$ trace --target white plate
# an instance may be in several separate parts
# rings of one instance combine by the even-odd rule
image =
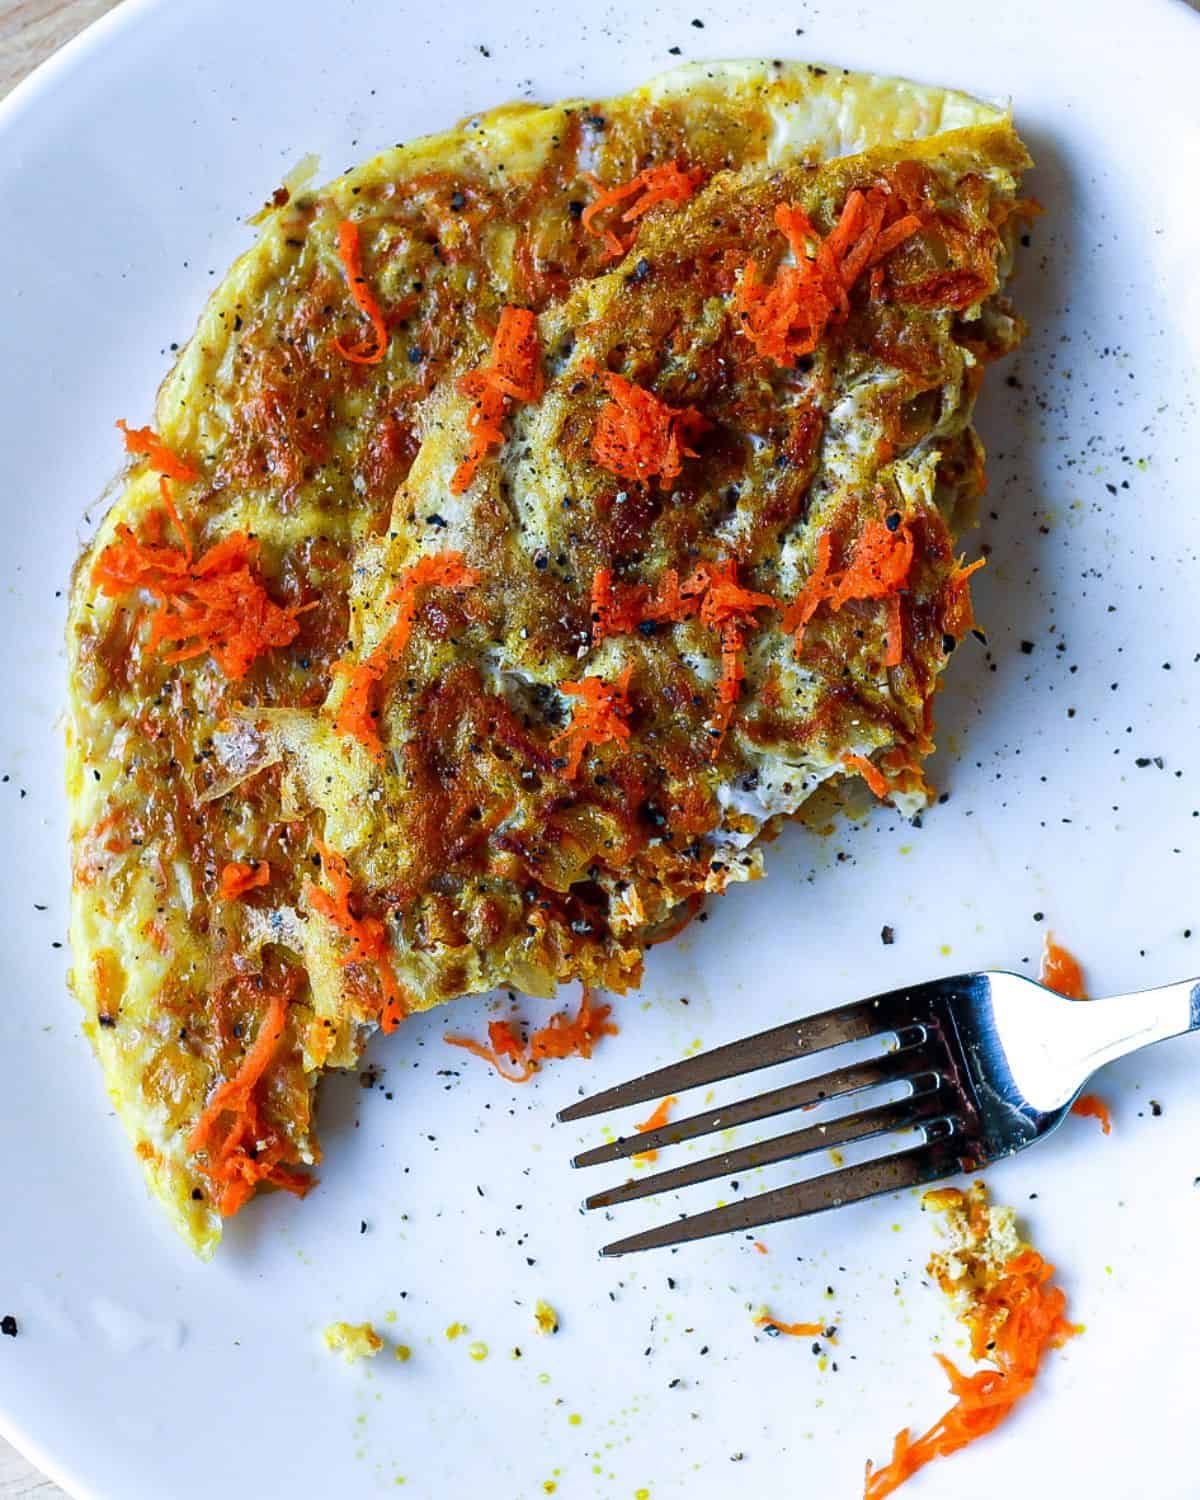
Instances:
[[[816,1006],[953,968],[1033,964],[1046,926],[1082,953],[1098,991],[1146,986],[1200,971],[1197,889],[1200,807],[1196,559],[1200,23],[1175,0],[783,6],[761,3],[570,6],[177,0],[126,4],[34,77],[0,111],[0,241],[4,584],[0,599],[0,911],[4,912],[5,995],[0,1010],[0,1311],[19,1317],[19,1339],[0,1339],[0,1427],[76,1495],[114,1500],[475,1494],[499,1500],[575,1497],[857,1496],[865,1457],[885,1458],[895,1428],[930,1421],[946,1404],[930,1344],[957,1334],[922,1274],[932,1229],[909,1197],[770,1231],[764,1258],[743,1238],[617,1264],[593,1259],[608,1225],[582,1218],[567,1158],[584,1133],[551,1127],[552,1111],[575,1093]],[[993,651],[964,647],[940,706],[942,753],[933,774],[952,796],[915,831],[884,812],[822,840],[795,830],[772,851],[768,885],[735,891],[650,966],[643,995],[618,1003],[622,1032],[589,1066],[564,1062],[519,1092],[440,1043],[447,1016],[419,1019],[374,1051],[383,1086],[333,1081],[323,1099],[324,1183],[303,1206],[282,1196],[240,1215],[213,1265],[195,1263],[148,1201],[64,988],[66,882],[60,764],[62,590],[93,500],[118,462],[113,418],[146,419],[155,385],[218,275],[252,236],[242,221],[305,151],[318,151],[324,173],[503,98],[617,91],[670,64],[673,45],[685,56],[800,55],[1012,96],[1039,167],[1030,185],[1047,206],[1015,291],[1035,330],[1023,355],[986,392],[980,420],[992,451],[991,560],[976,593]],[[996,1193],[1020,1204],[1088,1332],[1048,1365],[1042,1388],[1001,1434],[925,1472],[912,1496],[1052,1495],[1080,1486],[1095,1500],[1195,1496],[1193,1367],[1200,1315],[1191,1289],[1198,1224],[1199,1052],[1185,1040],[1116,1068],[1100,1085],[1116,1116],[1111,1139],[1077,1119],[1050,1146],[991,1174]],[[319,1329],[333,1318],[372,1319],[415,1351],[350,1371],[321,1352]],[[765,1301],[782,1317],[836,1322],[839,1340],[823,1369],[803,1341],[756,1337],[749,1310]],[[538,1296],[562,1312],[557,1339],[531,1331]],[[484,1003],[456,1009],[454,1026],[482,1025]]]

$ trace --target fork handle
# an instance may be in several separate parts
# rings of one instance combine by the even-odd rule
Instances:
[[[1143,992],[1085,1002],[1071,1008],[1067,1030],[1071,1033],[1070,1048],[1077,1069],[1076,1076],[1083,1082],[1103,1066],[1148,1045],[1200,1029],[1200,980],[1194,979]]]

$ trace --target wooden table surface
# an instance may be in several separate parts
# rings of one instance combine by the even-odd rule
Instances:
[[[114,7],[118,0],[0,0],[0,97],[4,96],[36,65],[92,21]],[[64,1492],[44,1477],[14,1449],[0,1438],[0,1500],[67,1500]]]

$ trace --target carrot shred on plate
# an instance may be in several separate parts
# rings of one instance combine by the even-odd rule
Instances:
[[[556,1012],[547,1024],[533,1033],[529,1043],[530,1056],[537,1062],[547,1058],[562,1058],[577,1055],[586,1059],[590,1058],[595,1044],[605,1035],[616,1035],[618,1028],[608,1019],[611,1014],[611,1005],[593,1005],[590,987],[584,983],[579,1008],[572,1018],[564,1012]]]
[[[1095,1094],[1084,1094],[1075,1100],[1071,1108],[1071,1113],[1080,1116],[1098,1119],[1103,1135],[1110,1135],[1112,1127],[1111,1115],[1108,1107],[1104,1100]]]
[[[1047,933],[1044,942],[1039,975],[1040,983],[1071,1000],[1083,1001],[1088,998],[1082,966],[1075,956],[1055,940],[1053,934]],[[1104,1135],[1111,1134],[1112,1124],[1110,1110],[1105,1101],[1093,1092],[1078,1097],[1070,1108],[1073,1114],[1098,1120]]]
[[[234,861],[226,864],[221,871],[219,881],[219,893],[222,900],[231,901],[239,899],[250,891],[268,885],[271,879],[271,866],[266,860],[249,863]]]
[[[499,1075],[509,1083],[527,1083],[538,1070],[526,1058],[519,1062],[519,1071],[510,1071],[505,1064],[503,1055],[480,1041],[476,1041],[471,1037],[452,1037],[448,1035],[442,1039],[451,1047],[462,1047],[463,1052],[468,1052],[485,1062],[489,1062]]]
[[[479,573],[467,564],[461,552],[450,550],[441,553],[426,554],[401,572],[387,599],[398,606],[395,620],[374,650],[361,660],[344,658],[333,666],[335,673],[348,679],[334,719],[335,731],[361,742],[380,763],[383,759],[383,743],[379,733],[379,692],[389,669],[399,661],[408,645],[420,608],[424,591],[437,587],[460,593],[478,584]]]
[[[353,220],[343,220],[338,227],[338,252],[351,295],[360,312],[370,323],[370,333],[357,344],[349,345],[340,337],[334,337],[333,346],[342,357],[354,364],[373,365],[383,361],[389,342],[389,334],[381,311],[363,271],[359,227]]]
[[[1074,955],[1056,941],[1051,933],[1047,933],[1044,942],[1038,982],[1068,999],[1083,1000],[1087,998],[1086,987],[1082,967]]]
[[[492,1022],[488,1027],[489,1045],[458,1035],[446,1035],[443,1040],[450,1045],[461,1048],[486,1061],[506,1080],[515,1084],[527,1083],[546,1058],[563,1058],[574,1055],[589,1059],[595,1044],[603,1035],[616,1035],[618,1028],[609,1019],[611,1008],[608,1004],[593,1006],[590,988],[584,984],[578,1012],[572,1018],[565,1012],[556,1012],[546,1025],[533,1032],[524,1048],[506,1021]],[[506,1065],[510,1060],[515,1066],[511,1072]]]
[[[560,693],[578,700],[569,725],[550,740],[551,747],[562,744],[565,752],[564,774],[568,780],[574,780],[578,773],[585,753],[589,747],[596,747],[611,742],[626,742],[630,737],[628,719],[631,712],[628,690],[633,668],[628,666],[614,685],[596,676],[589,676],[577,681],[562,682],[557,686]]]
[[[606,187],[592,174],[586,174],[586,179],[596,196],[582,212],[581,221],[586,233],[605,241],[604,261],[620,258],[630,250],[637,237],[637,229],[623,238],[614,228],[597,226],[596,219],[621,204],[627,205],[619,217],[619,223],[633,224],[652,208],[665,202],[678,207],[687,202],[707,176],[701,167],[685,169],[675,160],[645,169],[626,182]]]
[[[151,616],[148,640],[152,650],[173,642],[178,648],[164,654],[165,661],[176,662],[210,654],[228,679],[240,680],[258,657],[270,649],[289,645],[299,632],[298,616],[316,605],[282,606],[271,599],[255,566],[259,544],[244,532],[234,532],[194,559],[185,532],[185,550],[139,540],[127,525],[117,527],[118,539],[104,548],[92,568],[93,583],[112,598],[142,587],[157,599],[157,608]]]
[[[467,419],[469,442],[467,453],[451,479],[450,488],[453,494],[463,493],[472,482],[480,464],[489,453],[504,446],[503,422],[514,403],[530,403],[540,400],[544,387],[540,345],[535,314],[528,309],[506,306],[501,312],[489,359],[485,364],[461,377],[457,384],[458,390],[473,400]]]
[[[798,1337],[816,1337],[824,1334],[825,1326],[822,1322],[798,1322],[788,1323],[775,1318],[765,1309],[755,1317],[755,1326],[769,1330],[774,1330],[783,1335]]]
[[[671,1111],[677,1101],[676,1096],[668,1096],[661,1100],[652,1113],[642,1122],[635,1123],[635,1129],[640,1133],[646,1133],[664,1126],[669,1122]],[[651,1163],[657,1160],[658,1154],[656,1148],[635,1155],[633,1159],[635,1163]]]
[[[664,489],[681,473],[683,458],[697,456],[691,444],[711,426],[707,419],[693,407],[673,408],[651,392],[611,371],[601,377],[612,398],[599,412],[592,438],[592,455],[597,463],[618,477],[635,483],[656,479]]]
[[[195,467],[175,453],[151,427],[130,428],[122,418],[114,424],[122,431],[127,452],[145,457],[150,467],[161,476],[183,482],[192,482],[198,478],[198,472]]]
[[[926,1433],[913,1440],[906,1429],[896,1435],[890,1461],[879,1470],[867,1463],[864,1500],[884,1500],[931,1460],[952,1454],[998,1427],[1033,1386],[1046,1351],[1059,1347],[1079,1330],[1065,1318],[1066,1298],[1061,1289],[1050,1284],[1054,1269],[1034,1249],[1026,1248],[1008,1262],[1001,1277],[978,1297],[964,1320],[971,1334],[971,1357],[992,1363],[967,1376],[942,1354],[934,1354],[946,1375],[956,1402]]]

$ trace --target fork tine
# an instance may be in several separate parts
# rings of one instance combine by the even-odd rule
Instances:
[[[921,1186],[955,1174],[960,1167],[948,1136],[953,1124],[944,1118],[925,1125],[924,1131],[931,1134],[941,1122],[945,1127],[945,1135],[931,1146],[928,1137],[905,1150],[745,1199],[733,1204],[688,1217],[613,1242],[600,1250],[603,1257],[615,1257],[648,1249],[670,1247],[733,1231],[750,1229],[835,1208],[882,1194]]]
[[[912,1097],[872,1110],[862,1111],[650,1175],[641,1176],[587,1197],[584,1205],[586,1209],[605,1208],[746,1171],[899,1130],[926,1121],[945,1109],[938,1097],[936,1075],[925,1075],[926,1085]]]
[[[676,1064],[668,1065],[579,1101],[559,1112],[557,1119],[564,1124],[619,1108],[723,1080],[888,1030],[887,1016],[897,995],[891,993],[837,1007],[705,1052]]]
[[[610,1162],[682,1142],[717,1131],[751,1123],[812,1104],[823,1102],[881,1084],[910,1079],[931,1067],[920,1051],[910,1045],[890,1053],[757,1095],[641,1133],[620,1137],[577,1155],[571,1164],[581,1168]]]

